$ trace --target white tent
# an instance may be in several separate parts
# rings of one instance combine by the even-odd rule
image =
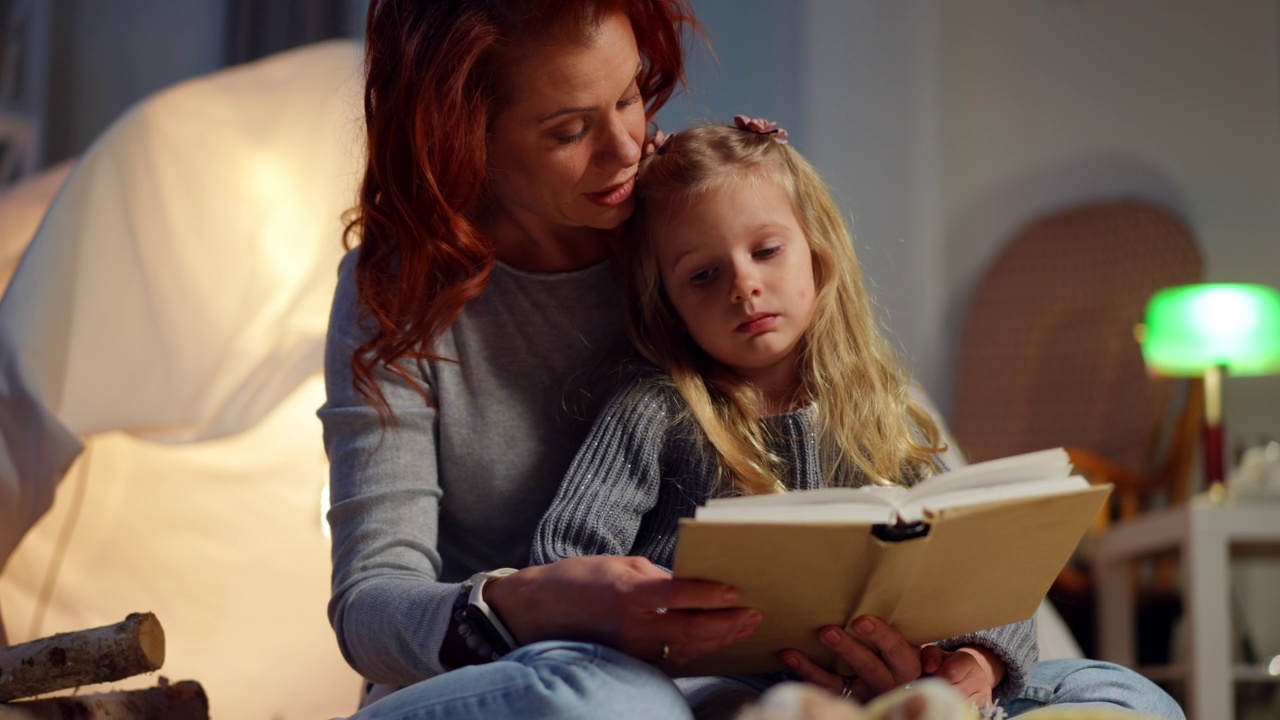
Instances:
[[[327,470],[315,410],[323,400],[321,373],[323,338],[341,249],[342,213],[353,204],[361,160],[360,47],[334,40],[182,83],[141,102],[104,133],[68,174],[62,168],[0,197],[0,272],[30,242],[0,304],[0,606],[10,642],[117,622],[133,611],[155,611],[166,630],[168,650],[163,676],[201,681],[210,696],[212,714],[224,718],[312,718],[349,714],[355,707],[360,680],[342,659],[324,613],[329,593],[329,547],[321,514]],[[59,183],[61,187],[33,240],[31,223]],[[116,688],[154,685],[154,676],[118,683]]]

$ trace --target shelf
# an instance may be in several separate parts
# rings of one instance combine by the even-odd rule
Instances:
[[[1268,683],[1280,684],[1280,676],[1274,675],[1270,673],[1267,666],[1263,665],[1235,665],[1233,668],[1233,679],[1237,682]]]
[[[1186,681],[1189,670],[1185,664],[1174,664],[1172,665],[1158,665],[1138,666],[1135,670],[1155,683],[1180,683]],[[1272,675],[1266,665],[1243,665],[1237,664],[1232,667],[1232,678],[1234,682],[1263,683],[1269,683],[1280,684],[1280,676]]]

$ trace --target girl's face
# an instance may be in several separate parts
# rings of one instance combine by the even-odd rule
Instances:
[[[799,383],[797,363],[804,337],[815,312],[815,287],[810,248],[785,191],[775,180],[761,173],[730,179],[689,203],[687,209],[652,228],[663,287],[695,342],[713,358],[758,388],[772,406],[786,405]],[[662,202],[653,210],[662,214]]]
[[[489,187],[500,213],[529,235],[558,237],[571,227],[604,230],[617,228],[632,213],[634,182],[646,125],[644,106],[636,82],[642,64],[629,19],[619,11],[604,16],[593,34],[584,42],[540,47],[511,71],[512,102],[493,121],[488,150]]]

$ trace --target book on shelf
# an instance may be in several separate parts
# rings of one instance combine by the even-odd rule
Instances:
[[[816,638],[819,628],[830,625],[847,627],[863,614],[882,617],[914,644],[928,643],[1029,619],[1099,512],[1112,486],[1094,485],[1074,474],[1066,450],[1057,448],[969,465],[928,478],[911,487],[877,486],[820,489],[773,495],[712,499],[680,525],[674,565],[675,577],[723,581],[740,589],[739,605],[761,609],[764,620],[750,639],[691,661],[674,672],[680,675],[743,673],[786,670],[776,654],[785,648],[799,649],[819,665],[834,667],[835,653]]]

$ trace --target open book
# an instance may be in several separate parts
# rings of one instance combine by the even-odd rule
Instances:
[[[831,488],[782,494],[710,500],[693,518],[681,521],[674,566],[676,577],[718,580],[740,588],[740,605],[760,609],[765,618],[751,639],[697,659],[677,670],[680,675],[720,674],[785,670],[776,652],[795,647],[821,665],[832,666],[835,654],[816,638],[819,627],[848,624],[864,614],[882,617],[917,645],[1029,619],[1105,502],[1111,485],[1094,486],[1073,473],[1066,451],[1059,448],[970,465],[929,478],[909,489],[895,487]]]

